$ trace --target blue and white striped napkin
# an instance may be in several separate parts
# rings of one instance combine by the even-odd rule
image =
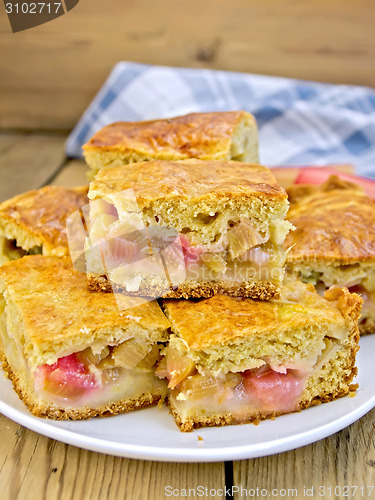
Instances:
[[[352,163],[360,175],[375,176],[375,90],[363,87],[315,83],[284,78],[210,70],[162,67],[126,62],[122,62],[116,65],[108,78],[68,138],[66,148],[69,157],[81,157],[81,147],[97,131],[104,126],[115,121],[134,121],[169,117],[194,112],[223,111],[244,109],[255,115],[259,126],[261,163],[268,166],[279,165],[320,165],[336,163]]]

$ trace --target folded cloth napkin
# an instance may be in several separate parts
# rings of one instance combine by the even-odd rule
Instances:
[[[194,112],[223,111],[244,109],[255,115],[259,126],[261,162],[267,166],[280,165],[320,165],[336,163],[352,163],[360,175],[375,176],[375,90],[362,87],[316,83],[284,78],[200,69],[190,69],[152,66],[122,61],[116,65],[105,83],[68,138],[66,148],[69,157],[82,157],[81,147],[94,133],[107,124],[117,121],[134,121],[169,117]]]

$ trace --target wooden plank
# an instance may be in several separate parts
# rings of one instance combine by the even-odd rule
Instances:
[[[86,175],[89,169],[85,162],[82,160],[69,160],[66,165],[51,182],[52,185],[66,187],[73,187],[88,184],[88,180]]]
[[[40,135],[39,134],[0,134],[0,202],[22,192],[40,187],[43,184],[58,170],[65,160],[64,145],[66,137],[61,135]]]
[[[66,15],[39,27],[15,34],[11,33],[6,15],[0,16],[0,50],[2,57],[0,72],[0,126],[4,128],[37,128],[70,129],[90,102],[116,62],[124,59],[148,63],[192,67],[205,67],[284,76],[315,80],[375,86],[375,73],[372,69],[375,55],[375,39],[373,35],[373,21],[375,17],[375,3],[371,0],[308,0],[301,2],[294,0],[252,0],[216,0],[214,9],[212,1],[192,0],[188,3],[178,0],[140,0],[129,2],[92,0],[81,2]]]
[[[137,500],[165,498],[165,489],[168,485],[177,490],[195,488],[200,485],[209,489],[224,488],[224,463],[190,464],[166,463],[131,460],[87,451],[49,439],[26,429],[0,415],[0,479],[2,500],[13,500],[17,498],[24,500],[32,500],[46,498],[50,500],[70,499],[75,500],[119,500]],[[215,495],[209,498],[223,498]],[[182,498],[175,494],[172,498]]]
[[[314,444],[285,453],[257,459],[234,462],[234,484],[240,488],[266,490],[269,497],[273,489],[297,490],[293,498],[308,498],[303,489],[314,487],[314,496],[309,496],[313,498],[373,498],[374,492],[368,494],[366,487],[374,484],[375,450],[374,446],[375,434],[374,422],[375,414],[375,409],[358,421],[342,431]],[[364,487],[364,493],[359,490],[352,496],[353,490],[349,490],[349,494],[344,494],[343,486],[353,486]],[[326,488],[326,495],[319,495],[319,486]],[[245,497],[240,492],[233,497],[238,500]],[[336,486],[338,493],[341,486],[341,493],[335,496],[334,490]],[[287,495],[274,496],[278,499]],[[332,495],[328,493],[331,486]],[[288,497],[292,497],[291,492]]]

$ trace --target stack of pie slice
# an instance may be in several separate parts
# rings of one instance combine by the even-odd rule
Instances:
[[[306,225],[295,200],[289,209],[288,193],[277,183],[270,170],[258,164],[257,133],[254,117],[245,112],[196,114],[149,122],[112,124],[99,131],[83,148],[92,181],[88,188],[65,189],[48,187],[16,197],[0,205],[0,238],[3,252],[0,270],[1,353],[4,367],[18,394],[34,415],[58,419],[81,419],[130,411],[166,401],[182,432],[201,427],[256,421],[301,409],[355,392],[354,378],[362,297],[342,286],[364,285],[372,279],[371,261],[360,263],[361,283],[327,278],[324,296],[317,294],[310,277],[330,275],[337,266],[334,251],[330,260],[315,267],[310,263],[311,255],[298,248],[300,239],[292,235],[316,229],[312,222]],[[305,257],[305,268],[294,269],[294,255]],[[303,194],[302,204],[314,206]],[[316,206],[325,202],[318,192]]]

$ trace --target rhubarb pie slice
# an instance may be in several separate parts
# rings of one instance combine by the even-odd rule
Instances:
[[[285,236],[293,225],[284,220],[288,207],[287,193],[276,182],[270,170],[263,166],[239,162],[207,161],[193,159],[173,162],[155,160],[111,169],[101,170],[90,185],[90,231],[86,247],[87,267],[91,289],[123,291],[135,295],[173,298],[208,297],[216,293],[226,293],[236,296],[246,296],[264,299],[278,297],[284,273],[285,253],[283,246]]]
[[[2,312],[0,322],[1,340],[3,351],[3,366],[20,398],[34,415],[56,419],[84,419],[95,416],[107,416],[125,412],[152,405],[165,398],[167,383],[155,376],[155,364],[159,358],[160,343],[166,341],[169,323],[156,302],[143,302],[138,298],[91,292],[87,289],[85,275],[74,270],[68,258],[36,256],[27,256],[14,262],[5,263],[0,269],[0,307]]]
[[[355,360],[359,338],[357,325],[362,299],[346,289],[333,288],[326,292],[325,299],[315,292],[313,286],[296,282],[284,291],[283,299],[275,302],[257,301],[220,295],[197,302],[168,300],[163,301],[164,310],[171,323],[172,334],[168,346],[162,351],[163,357],[156,372],[161,377],[166,377],[169,382],[169,406],[177,424],[182,431],[190,431],[194,428],[251,422],[255,422],[282,414],[296,411],[352,393],[356,388],[351,382],[356,373]]]
[[[138,122],[118,122],[107,126],[95,134],[91,140],[83,146],[84,155],[87,163],[91,169],[89,175],[91,180],[100,169],[154,159],[165,160],[179,160],[191,158],[234,160],[258,163],[258,138],[256,122],[253,116],[244,111],[228,112],[194,113],[173,118]]]
[[[0,265],[5,262],[17,259],[27,254],[37,254],[63,256],[69,254],[68,244],[66,232],[66,221],[69,215],[88,203],[87,195],[88,187],[67,188],[47,186],[41,189],[30,191],[14,197],[0,204]]]
[[[361,333],[375,333],[375,202],[364,194],[360,187],[332,176],[323,185],[298,185],[290,187],[288,191],[291,201],[291,206],[287,217],[296,227],[296,231],[288,235],[285,242],[285,247],[290,248],[287,258],[288,273],[300,276],[303,281],[312,283],[323,290],[333,285],[344,286],[362,295],[364,302],[359,328]]]

